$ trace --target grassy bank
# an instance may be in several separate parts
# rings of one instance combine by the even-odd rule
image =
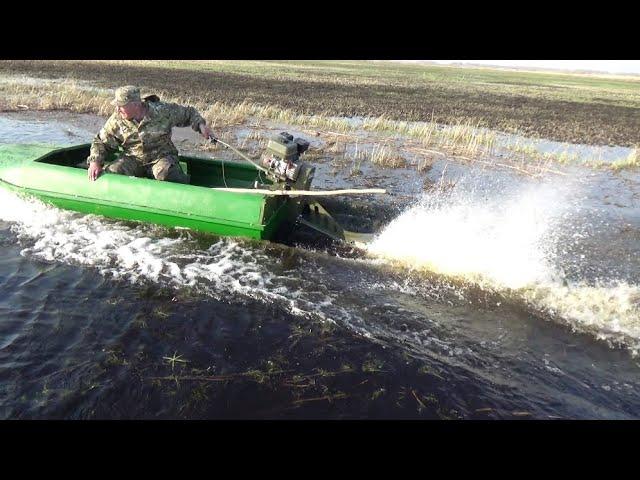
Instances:
[[[197,98],[176,96],[169,91],[157,90],[163,100],[191,105],[197,108],[214,128],[226,128],[245,123],[251,119],[279,121],[286,124],[318,129],[330,134],[360,130],[388,135],[399,134],[409,139],[416,139],[421,147],[438,147],[455,153],[471,155],[489,154],[495,141],[495,134],[478,128],[477,124],[458,124],[443,128],[430,121],[420,124],[391,120],[383,116],[367,118],[356,125],[348,119],[332,117],[328,112],[311,115],[298,113],[293,110],[258,104],[245,101],[230,105],[222,102],[206,103]],[[92,113],[107,116],[114,110],[110,104],[113,94],[110,89],[98,89],[86,83],[80,83],[74,80],[64,80],[60,81],[48,79],[36,80],[29,77],[3,77],[0,81],[0,111],[16,111],[24,109],[43,110],[65,110],[82,113]],[[372,157],[375,163],[385,165],[393,154],[385,147],[379,147]],[[399,164],[397,159],[392,163]]]
[[[637,144],[637,133],[640,129],[640,81],[635,79],[481,69],[397,64],[388,62],[301,61],[1,61],[0,73],[92,81],[96,86],[111,89],[126,83],[138,84],[149,91],[163,91],[176,98],[191,98],[194,102],[210,105],[216,103],[230,107],[243,104],[289,112],[288,115],[355,116],[383,117],[395,121],[431,121],[452,125],[474,125],[529,136],[576,143],[630,146]]]
[[[445,126],[430,122],[415,123],[393,120],[384,116],[367,118],[357,122],[342,118],[333,117],[327,112],[312,115],[298,113],[294,110],[247,102],[232,104],[221,102],[207,103],[196,97],[182,97],[165,90],[154,90],[165,100],[191,105],[197,108],[213,128],[230,142],[236,138],[226,137],[235,126],[251,124],[253,130],[244,140],[258,139],[261,121],[275,121],[305,129],[311,129],[309,133],[322,136],[327,146],[326,151],[315,154],[331,153],[337,162],[353,162],[352,174],[357,174],[364,160],[383,167],[396,168],[414,164],[419,171],[427,170],[434,159],[444,156],[457,158],[465,162],[485,162],[492,156],[497,140],[497,133],[481,128],[479,124],[463,123]],[[107,116],[114,110],[110,103],[113,96],[113,89],[96,87],[92,82],[69,80],[41,79],[21,76],[0,76],[0,111],[39,110],[61,110]],[[568,153],[540,154],[527,141],[506,146],[511,154],[504,158],[505,146],[500,150],[502,167],[515,168],[504,163],[517,162],[519,172],[530,174],[538,174],[549,169],[550,162],[568,163],[573,161]],[[638,167],[637,151],[633,150],[629,158],[610,164],[594,161],[587,162],[592,166],[618,169]],[[402,146],[393,146],[395,135],[402,135]]]

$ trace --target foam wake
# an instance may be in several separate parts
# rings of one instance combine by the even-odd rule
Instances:
[[[349,313],[337,304],[331,294],[315,283],[302,281],[290,272],[283,272],[278,260],[250,242],[236,239],[212,237],[212,244],[207,248],[201,248],[188,230],[176,238],[169,238],[167,230],[157,226],[114,221],[93,215],[85,215],[52,207],[32,198],[26,198],[0,189],[0,220],[12,222],[11,228],[23,245],[22,254],[33,258],[95,268],[103,275],[136,283],[147,281],[176,288],[187,287],[198,293],[226,301],[242,301],[245,297],[268,303],[275,303],[294,315],[315,317],[325,321],[348,317]]]

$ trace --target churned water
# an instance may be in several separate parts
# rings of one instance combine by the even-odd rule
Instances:
[[[405,170],[383,172],[396,186],[401,178],[448,175],[436,188],[419,194],[408,182],[402,201],[332,200],[329,208],[339,218],[352,218],[354,212],[363,212],[362,228],[381,223],[377,239],[364,251],[323,244],[303,228],[284,244],[225,238],[68,212],[0,189],[0,418],[638,418],[640,358],[640,177],[636,174],[566,168],[568,175],[536,180],[450,164],[449,169],[437,164],[428,174]],[[0,142],[68,144],[88,141],[93,133],[58,122],[23,121],[0,117]],[[326,185],[336,181],[319,165],[317,184]]]

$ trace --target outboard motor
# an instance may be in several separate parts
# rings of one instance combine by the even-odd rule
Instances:
[[[281,132],[281,133],[269,139],[266,149],[262,159],[263,166],[277,179],[286,181],[287,183],[296,181],[303,170],[307,172],[307,176],[312,176],[315,169],[307,166],[299,161],[301,156],[309,147],[309,142],[300,138],[295,138],[287,132]]]

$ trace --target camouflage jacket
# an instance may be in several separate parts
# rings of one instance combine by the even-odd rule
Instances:
[[[109,153],[115,152],[121,148],[123,151],[123,155],[133,157],[144,163],[148,163],[165,156],[175,156],[179,153],[171,140],[171,135],[173,126],[182,127],[190,126],[198,133],[200,124],[206,122],[194,108],[182,106],[177,104],[145,100],[148,110],[144,118],[138,122],[123,119],[117,111],[113,113],[93,140],[87,162],[96,161],[103,165]]]

